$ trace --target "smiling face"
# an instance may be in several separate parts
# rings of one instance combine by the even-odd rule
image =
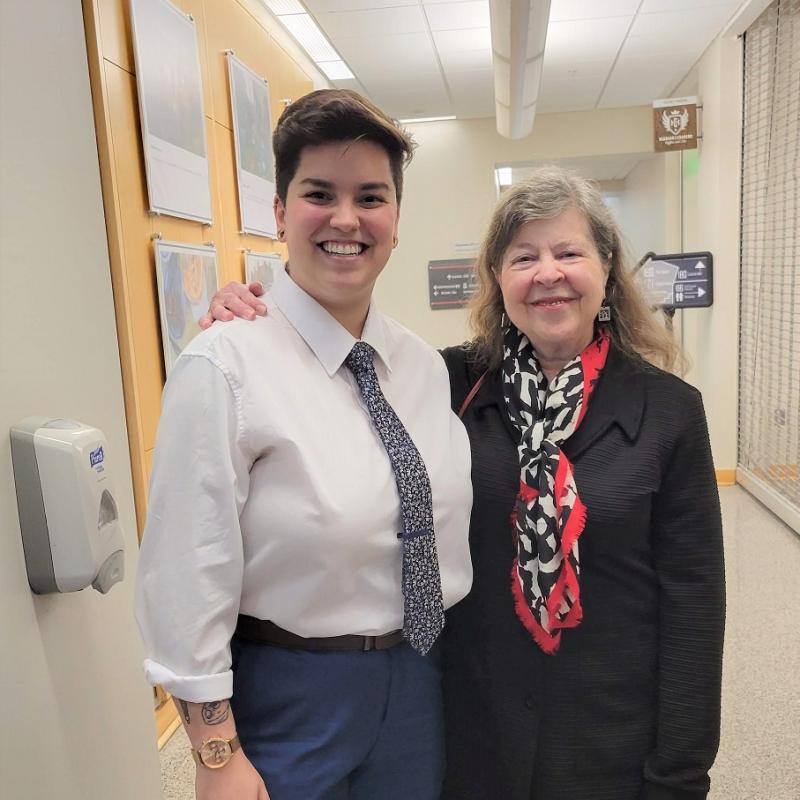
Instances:
[[[285,230],[291,276],[296,283],[314,298],[354,335],[358,335],[367,313],[374,284],[391,254],[397,230],[399,212],[388,154],[382,147],[367,139],[353,142],[337,142],[303,148],[296,172],[288,185],[285,204],[275,197],[275,210],[278,227]]]
[[[594,335],[594,322],[603,300],[609,265],[598,253],[586,219],[575,208],[568,208],[555,218],[529,221],[519,228],[504,253],[498,278],[508,316],[515,326],[529,338],[547,372],[557,371],[589,345]]]

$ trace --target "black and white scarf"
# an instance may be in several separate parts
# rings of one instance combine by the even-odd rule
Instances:
[[[565,365],[549,385],[528,338],[512,325],[504,333],[503,390],[509,416],[519,435],[520,487],[511,521],[518,551],[512,568],[512,587],[517,615],[542,650],[551,655],[558,649],[561,629],[575,627],[581,621],[579,539],[585,525],[586,509],[579,497],[571,464],[560,447],[578,427],[585,415],[591,393],[605,364],[610,342],[604,331],[581,353]]]

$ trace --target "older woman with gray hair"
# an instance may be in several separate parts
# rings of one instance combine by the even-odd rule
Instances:
[[[680,356],[670,336],[654,319],[625,263],[618,226],[594,185],[561,170],[548,167],[509,189],[498,202],[478,259],[479,289],[472,315],[474,341],[443,352],[450,374],[454,408],[460,409],[472,443],[474,503],[469,537],[475,573],[471,594],[449,612],[444,669],[448,769],[443,797],[449,800],[692,800],[706,797],[719,736],[721,657],[724,622],[724,583],[720,512],[704,411],[699,393],[668,371]]]
[[[721,662],[725,600],[720,510],[704,411],[699,393],[670,372],[682,357],[670,336],[655,320],[625,263],[619,227],[593,184],[557,168],[545,168],[503,193],[494,213],[478,259],[479,290],[472,313],[473,341],[443,351],[450,375],[453,408],[460,413],[471,441],[474,500],[469,537],[475,576],[470,595],[449,611],[443,652],[447,762],[443,800],[699,800],[706,797],[719,738]],[[232,291],[222,301],[236,307]],[[237,288],[249,306],[257,302]]]

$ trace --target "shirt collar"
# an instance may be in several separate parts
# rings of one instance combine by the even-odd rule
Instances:
[[[325,309],[310,295],[294,282],[286,271],[280,269],[271,288],[271,296],[280,310],[313,352],[329,375],[333,376],[340,368],[357,340]],[[388,370],[392,371],[383,316],[371,301],[361,340],[373,347]]]

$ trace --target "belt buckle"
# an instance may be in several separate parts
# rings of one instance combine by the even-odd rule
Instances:
[[[376,636],[363,636],[364,640],[363,651],[365,652],[370,651],[376,649]]]

